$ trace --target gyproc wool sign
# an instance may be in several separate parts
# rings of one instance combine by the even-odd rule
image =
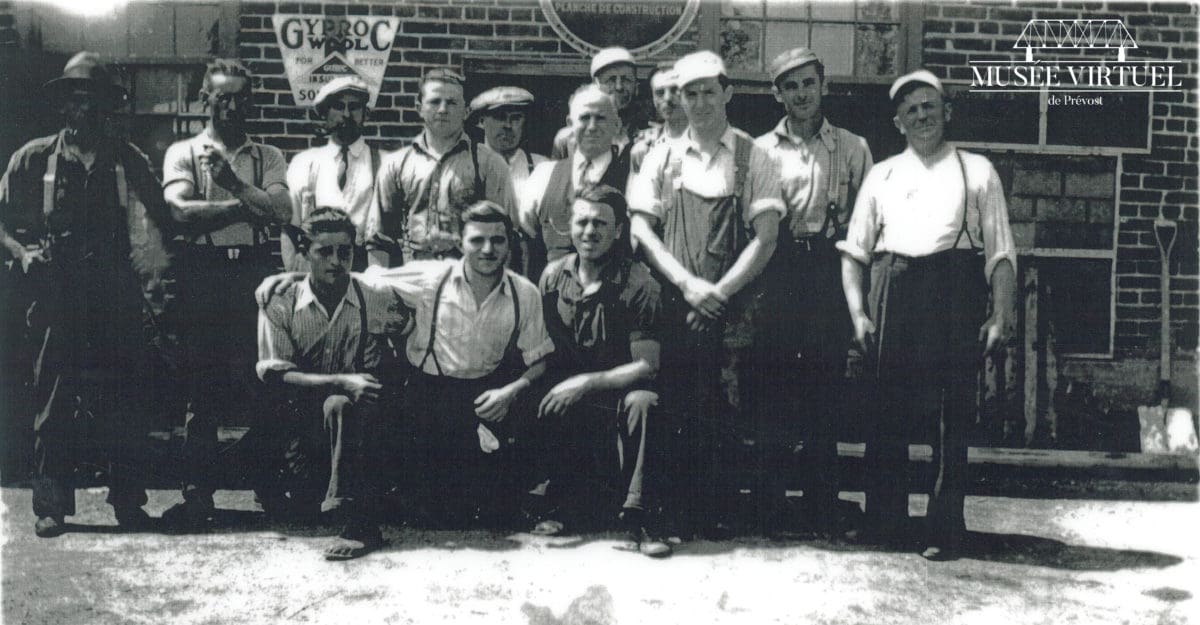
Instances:
[[[308,106],[324,84],[340,76],[357,74],[370,86],[370,104],[373,108],[377,99],[399,22],[397,17],[353,16],[333,17],[285,14],[273,16],[273,24],[285,68],[296,104],[302,106]]]

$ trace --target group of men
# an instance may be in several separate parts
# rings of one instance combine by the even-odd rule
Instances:
[[[218,424],[234,404],[252,426],[244,441],[261,469],[253,477],[258,501],[272,514],[327,514],[345,526],[324,556],[348,560],[380,547],[385,493],[394,486],[410,514],[442,524],[522,521],[540,535],[605,524],[614,509],[632,549],[655,558],[672,553],[665,536],[728,536],[747,485],[760,526],[769,531],[798,523],[821,535],[841,534],[837,447],[850,369],[866,371],[853,389],[867,394],[867,497],[860,539],[889,542],[907,537],[907,446],[913,422],[933,420],[935,468],[922,554],[934,560],[954,556],[965,531],[966,431],[974,415],[974,378],[985,355],[1010,334],[1015,258],[1003,192],[990,162],[945,143],[950,112],[940,80],[924,69],[898,78],[889,91],[907,150],[876,165],[865,140],[824,117],[825,65],[806,47],[786,51],[771,63],[773,91],[787,116],[757,140],[728,123],[733,88],[721,58],[705,50],[655,68],[648,80],[658,120],[644,129],[636,116],[637,64],[628,50],[610,47],[591,59],[592,82],[575,90],[550,160],[522,149],[534,95],[514,86],[497,87],[465,101],[465,78],[449,69],[429,69],[421,79],[417,102],[424,129],[406,148],[383,156],[363,140],[371,92],[358,77],[332,80],[316,96],[313,109],[329,142],[285,160],[281,152],[246,136],[253,78],[237,60],[211,62],[200,93],[210,114],[206,129],[167,150],[161,186],[136,148],[104,135],[103,120],[123,98],[95,56],[81,52],[47,88],[66,116],[63,132],[28,144],[13,156],[0,188],[0,241],[25,273],[44,267],[37,366],[29,384],[37,399],[36,533],[54,537],[73,510],[72,463],[83,444],[100,444],[109,467],[110,501],[122,526],[145,527],[149,522],[133,462],[145,371],[154,360],[144,345],[145,295],[174,266],[187,385],[184,501],[162,515],[170,524],[200,526],[213,517]],[[282,275],[266,233],[281,225]],[[795,519],[785,491],[802,488],[800,519]],[[742,460],[748,436],[756,442],[751,471]],[[482,143],[464,130],[477,124]]]

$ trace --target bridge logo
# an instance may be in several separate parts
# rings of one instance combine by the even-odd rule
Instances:
[[[1058,51],[1072,49],[1116,49],[1118,53],[1117,63],[1126,63],[1126,49],[1139,47],[1120,19],[1077,19],[1073,20],[1053,19],[1034,19],[1029,21],[1012,48],[1025,50],[1025,63],[1034,63],[1034,50]]]

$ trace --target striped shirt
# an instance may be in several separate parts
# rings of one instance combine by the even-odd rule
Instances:
[[[352,286],[348,286],[346,293],[331,316],[318,300],[312,290],[309,278],[291,285],[283,293],[272,298],[266,308],[259,311],[258,328],[259,359],[256,365],[256,371],[261,380],[270,371],[284,372],[293,370],[309,373],[357,373],[373,371],[380,365],[381,347],[390,336],[398,338],[411,331],[412,315],[399,296],[390,289],[370,286],[359,281],[366,306],[367,330],[361,367],[354,362],[362,332],[359,300]]]

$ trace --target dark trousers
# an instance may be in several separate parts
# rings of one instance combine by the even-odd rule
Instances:
[[[192,244],[183,256],[179,273],[180,296],[177,305],[181,342],[186,353],[185,368],[189,402],[185,425],[186,435],[182,453],[184,499],[210,499],[215,488],[217,453],[217,428],[222,423],[253,423],[257,414],[267,409],[262,400],[261,383],[256,379],[254,367],[257,357],[257,307],[252,292],[264,278],[278,271],[266,245],[241,250],[236,259],[231,259],[227,249]]]
[[[669,477],[671,506],[685,529],[700,529],[730,520],[740,488],[739,459],[742,441],[752,422],[756,399],[754,378],[760,374],[753,352],[749,319],[753,317],[751,296],[734,302],[724,318],[705,331],[691,331],[685,324],[688,306],[677,291],[664,298],[664,309],[670,333],[663,342],[663,363],[660,376],[664,405],[668,408],[662,412],[666,427],[671,433]]]
[[[796,242],[785,234],[765,274],[768,315],[763,315],[756,351],[765,362],[764,375],[756,379],[762,383],[763,409],[758,412],[755,428],[760,503],[769,515],[783,501],[784,491],[792,484],[803,489],[802,503],[810,520],[818,524],[835,523],[839,485],[837,446],[841,425],[848,411],[845,369],[852,331],[841,282],[840,256],[830,240],[820,239]]]
[[[586,397],[560,415],[547,415],[541,418],[532,432],[537,450],[534,454],[548,461],[548,474],[552,496],[568,508],[567,513],[587,518],[603,518],[617,505],[623,508],[643,509],[646,502],[655,499],[654,485],[662,472],[661,436],[657,430],[660,426],[656,414],[629,423],[628,412],[620,406],[625,392],[609,392]],[[546,386],[539,395],[544,396],[550,385]],[[647,446],[651,439],[652,452]],[[650,479],[646,479],[648,468]]]
[[[252,481],[260,496],[279,498],[286,492],[299,511],[343,512],[349,518],[375,520],[379,514],[379,499],[390,478],[394,477],[396,456],[399,446],[399,407],[394,399],[383,399],[374,403],[354,403],[348,396],[303,390],[291,394],[282,409],[267,415],[250,430],[243,441],[245,455],[252,458]]]
[[[907,518],[908,446],[915,434],[932,436],[934,478],[929,490],[928,524],[931,535],[950,539],[964,530],[963,503],[966,490],[968,433],[975,419],[979,369],[983,361],[983,346],[978,339],[979,328],[986,318],[988,295],[981,258],[968,250],[953,250],[926,257],[910,258],[886,254],[876,259],[872,267],[870,300],[876,327],[877,350],[875,359],[876,401],[873,424],[868,422],[866,507],[868,520],[886,529]]]
[[[515,380],[516,372],[498,373],[471,380],[432,375],[414,369],[404,390],[405,422],[403,446],[403,464],[406,475],[405,486],[416,500],[460,520],[477,511],[484,515],[502,518],[516,513],[522,493],[533,485],[525,448],[528,438],[524,435],[536,410],[536,402],[527,388],[511,406],[506,417],[498,422],[484,421],[475,414],[474,399],[486,390],[498,388]],[[481,449],[478,428],[482,423],[500,443],[499,449],[486,453]]]

